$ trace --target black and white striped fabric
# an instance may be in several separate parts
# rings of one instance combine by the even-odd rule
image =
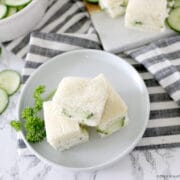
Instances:
[[[127,58],[132,58],[136,60],[136,61],[129,60],[132,64],[141,75],[144,80],[149,92],[151,104],[150,121],[149,119],[148,127],[141,141],[136,149],[142,149],[158,147],[175,147],[180,146],[180,88],[180,36],[173,36],[142,47],[132,50],[125,52]]]
[[[48,7],[45,15],[40,24],[36,27],[34,31],[49,33],[58,33],[56,34],[65,33],[93,33],[94,29],[92,26],[89,16],[85,9],[81,0],[49,0],[49,7]],[[28,51],[28,46],[30,38],[30,34],[28,34],[24,36],[17,39],[3,44],[6,48],[8,50],[12,52],[18,56],[19,57],[24,59]]]
[[[145,83],[149,93],[150,99],[150,117],[147,128],[141,140],[138,145],[135,149],[139,150],[140,149],[163,148],[172,147],[176,147],[180,146],[180,108],[178,104],[171,98],[167,92],[158,82],[155,78],[144,66],[133,59],[129,56],[122,54],[120,56],[132,65],[139,73],[143,79]]]
[[[35,32],[37,33],[32,33],[30,41],[30,45],[28,54],[27,54],[25,63],[25,67],[23,71],[23,83],[25,83],[28,78],[34,71],[37,68],[42,64],[51,58],[57,55],[67,51],[74,50],[82,48],[95,49],[101,49],[101,45],[97,36],[95,33],[87,34],[76,34],[64,33],[58,34],[48,33],[39,33]]]
[[[173,37],[168,38],[165,40],[159,40],[158,42],[133,50],[127,52],[125,53],[129,55],[132,57],[138,62],[146,67],[151,74],[153,74],[156,79],[165,90],[169,93],[173,100],[174,99],[180,106],[180,36],[175,36]]]

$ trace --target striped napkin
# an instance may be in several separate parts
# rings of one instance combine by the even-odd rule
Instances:
[[[175,36],[164,40],[159,40],[158,42],[150,44],[140,48],[126,52],[126,54],[131,56],[132,57],[138,62],[146,67],[151,74],[153,74],[156,79],[164,89],[168,92],[171,97],[175,101],[180,105],[180,52],[180,36]]]
[[[152,148],[175,147],[180,145],[180,109],[177,103],[179,103],[179,99],[177,95],[175,96],[179,91],[178,86],[179,79],[177,79],[179,71],[178,68],[178,58],[180,61],[180,53],[178,49],[180,42],[179,36],[175,36],[154,43],[137,49],[119,54],[123,58],[133,66],[140,74],[144,80],[149,92],[151,104],[150,120],[148,126],[142,139],[137,146],[136,149],[148,149]],[[101,49],[101,45],[90,21],[89,17],[80,1],[66,0],[62,0],[60,1],[56,0],[49,6],[46,14],[43,20],[36,30],[30,35],[25,36],[21,38],[5,44],[7,48],[16,54],[20,57],[25,57],[25,66],[23,70],[23,82],[25,83],[29,76],[42,64],[48,61],[50,58],[67,51],[83,48]],[[18,151],[24,155],[29,155],[29,152],[19,134],[18,136]]]
[[[34,71],[37,68],[42,64],[51,58],[59,54],[61,54],[67,51],[74,50],[82,48],[97,49],[101,49],[101,45],[97,36],[95,33],[87,34],[77,34],[63,33],[59,34],[49,33],[40,33],[36,32],[31,34],[29,50],[25,60],[25,67],[23,71],[23,83],[25,83],[28,78]]]

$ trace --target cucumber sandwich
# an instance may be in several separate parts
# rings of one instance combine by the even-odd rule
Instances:
[[[101,74],[91,79],[76,77],[66,77],[61,81],[53,98],[52,101],[47,101],[43,103],[45,125],[47,140],[50,145],[56,149],[63,150],[67,149],[78,144],[83,143],[88,141],[88,133],[86,128],[85,130],[85,126],[94,126],[99,134],[103,137],[111,134],[117,131],[123,127],[127,124],[127,107],[125,103],[119,95],[113,88],[103,74]]]
[[[62,109],[62,113],[73,120],[85,125],[90,126],[96,126],[99,124],[105,105],[108,96],[107,85],[107,84],[103,75],[102,74],[92,79],[88,79],[75,77],[68,77],[63,79],[59,85],[59,86],[54,96],[53,101],[60,105]]]
[[[112,87],[108,81],[107,80],[108,88],[108,93],[109,93],[108,97],[103,114],[100,122],[97,127],[97,132],[102,136],[110,135],[111,134],[117,131],[126,125],[128,120],[127,115],[127,111],[128,109],[125,103],[119,95]]]
[[[46,132],[47,140],[50,145],[56,149],[58,149],[61,151],[62,151],[78,144],[83,143],[88,141],[88,133],[86,129],[81,127],[78,123],[78,122],[72,120],[65,116],[61,113],[59,105],[58,105],[52,101],[48,101],[43,103],[44,116]]]
[[[168,14],[167,3],[167,1],[165,0],[130,0],[127,7],[126,11],[125,20],[125,26],[131,28],[144,31],[163,31],[165,28],[165,20]]]

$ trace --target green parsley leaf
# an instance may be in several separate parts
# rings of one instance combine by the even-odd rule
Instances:
[[[10,123],[11,127],[15,129],[16,131],[20,131],[21,129],[22,124],[21,123],[20,121],[12,120]]]

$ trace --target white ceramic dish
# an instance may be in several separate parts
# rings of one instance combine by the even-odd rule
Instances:
[[[2,42],[12,40],[18,37],[31,31],[40,21],[42,19],[48,4],[48,0],[32,0],[32,2],[23,9],[15,14],[7,18],[0,20],[0,42]]]
[[[113,134],[103,139],[99,137],[95,130],[91,130],[90,135],[90,141],[72,148],[72,149],[62,152],[54,150],[45,140],[43,142],[36,144],[31,144],[26,141],[24,137],[24,131],[22,131],[22,135],[26,144],[32,152],[41,159],[54,166],[68,169],[76,171],[100,169],[117,161],[131,151],[136,145],[141,138],[143,134],[147,124],[149,116],[149,100],[148,93],[143,81],[133,67],[117,56],[102,51],[94,50],[77,50],[57,56],[40,67],[30,78],[25,85],[19,101],[18,112],[18,116],[20,120],[20,113],[25,107],[33,105],[33,100],[32,95],[36,86],[45,84],[47,93],[56,88],[61,79],[68,76],[93,77],[103,72],[105,75],[123,98],[127,104],[129,109],[128,113],[130,120],[128,126]]]

